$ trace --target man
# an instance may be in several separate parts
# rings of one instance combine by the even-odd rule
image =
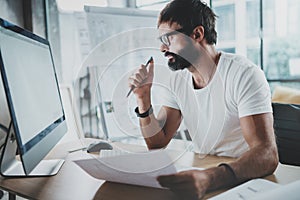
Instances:
[[[244,57],[217,51],[215,47],[217,36],[215,29],[215,20],[216,16],[208,6],[199,0],[173,0],[161,11],[158,22],[159,37],[162,43],[160,49],[168,59],[168,64],[171,69],[177,71],[172,74],[170,82],[170,94],[162,97],[164,104],[157,117],[152,113],[151,98],[151,90],[154,68],[154,61],[150,63],[149,70],[143,64],[129,79],[129,87],[135,87],[134,91],[138,106],[135,111],[140,118],[140,123],[143,135],[149,149],[163,148],[168,144],[176,132],[183,118],[194,143],[196,152],[201,153],[237,157],[236,161],[201,171],[197,170],[192,170],[171,175],[157,177],[162,186],[167,187],[185,199],[195,199],[202,198],[207,191],[232,186],[253,178],[260,177],[273,173],[278,163],[278,157],[273,128],[273,120],[269,87],[262,71],[256,66]]]

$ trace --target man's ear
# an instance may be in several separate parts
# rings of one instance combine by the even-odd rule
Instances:
[[[198,27],[194,28],[193,33],[193,38],[198,41],[202,41],[204,37],[204,27],[202,26],[196,26]]]

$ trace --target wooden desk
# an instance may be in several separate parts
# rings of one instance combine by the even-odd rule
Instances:
[[[54,200],[83,199],[119,200],[133,200],[137,199],[150,200],[177,200],[178,198],[171,192],[169,190],[159,189],[108,182],[96,179],[90,176],[74,163],[73,160],[88,158],[91,156],[85,152],[81,151],[68,154],[67,151],[79,145],[78,141],[74,143],[57,147],[55,149],[51,154],[52,156],[61,158],[65,157],[66,161],[57,175],[51,177],[31,178],[6,178],[0,177],[0,188],[13,194],[30,199]],[[235,159],[224,157],[210,156],[202,157],[196,154],[187,151],[178,161],[179,164],[183,162],[186,167],[187,165],[205,168],[215,166],[222,162],[229,162]],[[296,167],[283,165],[280,164],[273,175],[266,177],[269,180],[283,184],[286,184],[300,179],[300,167]],[[213,193],[207,194],[205,198],[213,196],[223,191],[217,191]]]

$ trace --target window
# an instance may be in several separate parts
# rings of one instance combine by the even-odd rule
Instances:
[[[220,34],[219,35],[219,40],[223,41],[233,40],[235,39],[235,11],[233,3],[228,5],[226,5],[216,6],[215,9],[216,14],[219,16],[217,22],[217,29]]]
[[[159,11],[163,9],[165,5],[171,1],[172,0],[132,0],[136,2],[136,8],[146,10],[152,10]],[[209,4],[209,0],[201,0],[203,1]]]
[[[260,65],[260,56],[259,49],[260,45],[259,32],[259,0],[245,0],[241,1],[233,0],[221,0],[215,1],[212,1],[212,8],[218,17],[217,20],[217,27],[218,37],[217,48],[220,50],[231,53],[236,53],[240,54],[245,55],[258,65]]]
[[[300,80],[300,42],[299,38],[300,28],[298,25],[300,19],[300,15],[298,11],[300,7],[299,6],[300,0],[276,1],[267,0],[269,1],[263,1],[263,11],[265,10],[268,12],[264,14],[263,27],[267,27],[263,38],[264,42],[264,65],[265,71],[267,78],[271,81],[278,81],[282,80],[287,81]]]
[[[246,45],[247,45],[246,50],[246,56],[253,62],[257,65],[261,66],[260,41],[260,36],[259,38],[260,30],[260,13],[259,0],[247,0],[245,5],[246,7],[246,42],[247,40]]]
[[[107,0],[56,0],[58,8],[59,9],[65,11],[83,11],[84,9],[84,5],[89,5],[105,7],[109,5],[108,4]]]
[[[136,7],[140,9],[147,10],[157,10],[159,11],[163,9],[163,8],[166,4],[167,3],[171,1],[169,0],[136,0]]]
[[[268,36],[272,35],[275,31],[275,13],[274,0],[265,0],[263,3],[263,12],[262,14],[264,22],[263,24],[264,34],[265,37]]]
[[[296,87],[300,87],[300,41],[299,37],[300,31],[300,27],[298,23],[300,19],[300,13],[298,12],[300,8],[300,0],[288,0],[284,1],[264,0],[211,0],[211,7],[218,16],[217,23],[218,40],[217,49],[228,52],[234,52],[246,56],[256,64],[262,67],[271,86],[283,83]]]
[[[259,0],[252,0],[246,2],[246,28],[247,38],[257,37],[260,29],[259,23],[260,19],[259,12]]]

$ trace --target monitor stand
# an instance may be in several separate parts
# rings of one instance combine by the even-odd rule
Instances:
[[[10,124],[9,132],[6,137],[6,138],[2,152],[0,164],[0,172],[2,176],[7,177],[32,177],[49,176],[56,175],[63,164],[65,160],[61,159],[43,160],[28,174],[25,173],[22,162],[20,161],[19,156],[16,156],[17,148],[17,143],[16,139],[14,135],[14,128]]]

